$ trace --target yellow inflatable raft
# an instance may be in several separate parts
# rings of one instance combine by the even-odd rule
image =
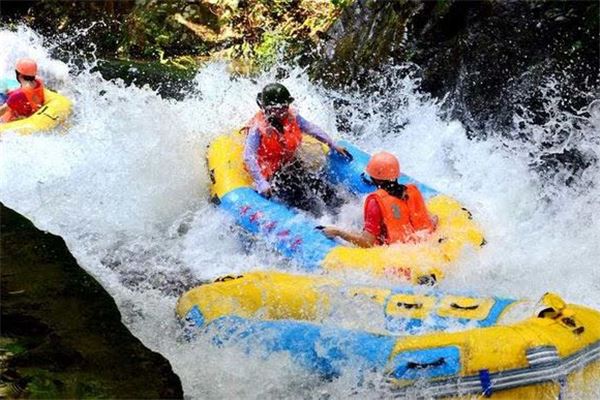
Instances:
[[[245,169],[243,158],[244,136],[240,132],[217,137],[210,145],[207,156],[211,182],[211,194],[213,201],[230,214],[240,226],[255,236],[263,239],[281,253],[308,271],[325,270],[345,270],[352,269],[378,276],[392,277],[417,283],[429,283],[441,279],[449,265],[458,259],[465,247],[479,248],[484,242],[482,232],[472,219],[471,215],[458,201],[404,175],[399,179],[399,183],[415,183],[425,197],[428,210],[439,217],[438,229],[427,241],[417,244],[397,244],[366,249],[352,247],[332,241],[315,229],[317,222],[304,214],[290,209],[278,202],[265,199],[254,191],[252,179]],[[361,177],[370,156],[350,143],[340,142],[354,157],[350,161],[334,153],[328,154],[325,168],[328,179],[345,187],[357,195],[366,195],[376,189]]]
[[[29,134],[34,132],[50,130],[65,122],[71,111],[71,103],[69,99],[51,90],[45,89],[44,91],[45,103],[39,110],[30,117],[6,123],[0,123],[0,134],[4,132],[17,132],[21,134]]]
[[[413,396],[417,398],[478,398],[482,396],[503,399],[555,399],[573,390],[581,396],[591,392],[600,378],[600,312],[566,302],[556,295],[548,293],[536,304],[523,300],[450,294],[412,289],[345,286],[333,279],[268,272],[252,272],[243,275],[222,278],[213,283],[199,286],[182,295],[177,305],[177,314],[185,321],[190,333],[211,335],[216,346],[234,345],[258,356],[268,356],[274,353],[286,353],[300,366],[329,379],[345,374],[383,374],[392,394]]]

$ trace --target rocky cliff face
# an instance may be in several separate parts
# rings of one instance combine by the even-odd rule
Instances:
[[[147,349],[121,322],[121,316],[114,301],[99,283],[78,266],[61,238],[36,229],[30,221],[0,204],[1,242],[1,286],[0,397],[63,398],[182,398],[183,394],[180,380],[173,372],[168,361],[158,354]]]
[[[447,96],[448,109],[479,136],[495,131],[502,132],[512,127],[514,113],[521,113],[523,107],[530,111],[541,125],[548,116],[543,103],[550,89],[560,98],[560,108],[567,110],[579,109],[599,95],[599,10],[597,1],[560,2],[546,1],[467,1],[445,0],[419,2],[403,0],[359,0],[346,9],[328,32],[322,46],[320,58],[313,66],[313,76],[333,86],[365,85],[390,64],[415,63],[419,68],[423,89],[439,99]]]

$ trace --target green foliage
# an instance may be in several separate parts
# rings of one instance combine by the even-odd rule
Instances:
[[[161,1],[155,0],[139,0],[136,7],[128,18],[128,30],[122,41],[121,55],[127,57],[160,58],[162,62],[184,54],[203,58],[224,57],[245,64],[251,69],[268,67],[275,62],[280,54],[288,54],[302,52],[316,40],[319,32],[327,30],[337,17],[343,8],[351,4],[353,0],[250,0],[246,1],[226,0],[208,0],[193,2],[182,0]]]
[[[176,66],[188,65],[187,59],[182,63],[180,58],[192,56],[196,64],[212,58],[223,58],[249,65],[253,69],[267,67],[276,61],[281,54],[292,57],[307,51],[335,21],[344,8],[352,4],[353,0],[113,0],[77,2],[73,0],[40,0],[39,5],[31,8],[32,18],[50,36],[60,32],[76,31],[80,27],[94,26],[89,37],[73,41],[72,48],[64,51],[86,51],[87,45],[99,58],[153,61]],[[92,48],[87,41],[96,46]]]
[[[291,38],[280,33],[274,32],[265,32],[262,37],[262,41],[254,47],[254,55],[258,64],[263,65],[271,65],[277,61],[278,52],[283,50],[288,42]]]
[[[349,6],[355,0],[331,0],[331,2],[335,7],[342,8]]]
[[[112,397],[103,389],[101,384],[93,381],[91,377],[84,374],[71,374],[67,375],[55,374],[39,369],[27,369],[27,376],[31,379],[26,388],[28,398],[35,399],[47,399],[70,398],[107,399]]]
[[[154,0],[146,0],[138,3],[126,20],[126,31],[121,40],[119,51],[122,56],[146,58],[169,57],[185,54],[195,55],[204,54],[208,47],[205,43],[189,33],[189,30],[175,19],[175,15],[180,14],[185,15],[192,19],[202,19],[206,25],[215,28],[217,24],[217,19],[206,6],[199,4],[191,4],[184,0],[172,0],[168,1]]]
[[[13,354],[19,354],[25,351],[26,350],[24,346],[18,343],[9,343],[3,346],[3,348],[7,351]]]
[[[451,0],[436,0],[436,4],[435,9],[437,15],[442,15],[446,14],[449,10],[452,4]]]

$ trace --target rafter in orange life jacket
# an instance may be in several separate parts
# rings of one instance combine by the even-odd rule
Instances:
[[[257,162],[261,170],[261,174],[268,180],[284,165],[293,159],[296,151],[302,141],[302,132],[297,122],[295,113],[290,109],[287,116],[282,120],[283,132],[280,132],[268,123],[267,119],[263,111],[259,111],[251,121],[247,124],[248,129],[254,126],[258,127],[260,135],[260,143],[257,155]]]
[[[44,89],[43,82],[38,77],[35,80],[36,85],[34,88],[26,87],[22,87],[9,92],[6,104],[10,107],[2,116],[2,122],[9,122],[17,119],[32,116],[44,103]],[[15,101],[19,96],[21,94],[25,97],[26,101]]]
[[[398,242],[418,242],[423,237],[417,232],[433,232],[435,227],[428,214],[421,195],[418,189],[415,185],[407,185],[405,199],[400,199],[391,195],[381,188],[368,196],[365,202],[365,207],[371,198],[376,201],[381,211],[383,224],[385,225],[385,233],[384,244],[390,244]]]

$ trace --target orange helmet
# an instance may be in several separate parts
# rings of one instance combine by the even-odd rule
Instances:
[[[379,180],[387,180],[392,181],[397,179],[400,175],[400,167],[398,159],[393,154],[386,152],[380,152],[373,155],[368,163],[366,167],[366,172],[371,178]]]
[[[17,61],[16,66],[16,71],[23,75],[28,76],[35,76],[37,73],[37,63],[33,60],[29,58],[22,58]]]

